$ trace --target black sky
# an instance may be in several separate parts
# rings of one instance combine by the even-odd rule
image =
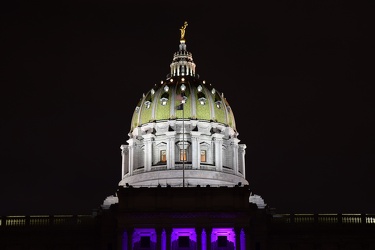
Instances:
[[[370,1],[353,1],[349,4],[341,1],[246,1],[242,2],[180,1],[78,1],[13,1],[1,7],[1,94],[2,110],[0,124],[1,167],[0,178],[0,215],[29,214],[85,214],[100,206],[105,197],[114,194],[121,175],[120,145],[127,142],[131,116],[140,97],[167,76],[174,52],[178,50],[180,27],[186,19],[189,24],[186,32],[187,49],[192,52],[199,76],[225,95],[234,112],[240,141],[246,145],[247,178],[254,193],[262,196],[267,204],[280,212],[375,213],[374,88],[374,3]]]

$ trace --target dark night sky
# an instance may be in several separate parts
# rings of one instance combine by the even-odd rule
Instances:
[[[140,97],[168,74],[173,53],[178,50],[180,26],[187,20],[187,48],[192,54],[200,76],[225,95],[234,112],[241,143],[246,144],[246,171],[251,190],[264,198],[265,202],[280,212],[375,213],[374,56],[374,3],[354,1],[349,5],[341,1],[269,1],[223,2],[175,1],[13,1],[1,7],[1,96],[2,108],[0,124],[1,167],[0,178],[0,215],[39,214],[86,214],[97,208],[107,196],[114,194],[121,175],[120,144],[126,144],[133,111]]]

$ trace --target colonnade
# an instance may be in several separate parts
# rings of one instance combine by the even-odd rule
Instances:
[[[245,246],[247,241],[249,245],[249,233],[242,228],[237,227],[233,228],[207,228],[209,227],[202,228],[199,227],[195,228],[126,228],[119,232],[118,242],[121,247],[117,249],[126,250],[138,250],[142,249],[159,250],[177,250],[181,249],[188,250],[218,250],[218,238],[224,236],[229,244],[225,247],[221,246],[219,250],[247,250],[249,246]],[[180,248],[177,243],[180,236],[188,236],[190,241],[192,244],[188,247]],[[150,242],[150,246],[148,247],[141,246],[141,237],[147,237]]]
[[[239,144],[239,140],[237,138],[233,138],[228,146],[231,147],[230,155],[223,155],[223,139],[224,135],[216,133],[212,135],[213,141],[213,146],[212,151],[215,155],[207,155],[208,161],[209,163],[213,163],[216,167],[216,171],[221,172],[223,171],[223,158],[227,158],[231,159],[231,162],[226,162],[227,166],[232,166],[235,175],[240,175],[245,176],[245,145]],[[143,135],[144,153],[139,155],[135,149],[135,139],[129,139],[128,141],[129,145],[121,145],[122,161],[122,179],[125,174],[133,175],[133,170],[137,168],[139,164],[143,164],[145,173],[150,171],[154,161],[153,157],[154,153],[153,143],[155,139],[155,136],[151,134]],[[178,144],[179,148],[187,150],[187,148],[191,143],[191,160],[193,169],[198,169],[201,163],[200,158],[201,148],[200,141],[201,132],[191,131],[188,135],[190,138],[185,139],[185,143]],[[167,169],[174,169],[176,160],[176,132],[174,131],[166,131],[167,139],[166,144],[167,162],[166,160]],[[137,159],[137,157],[143,157],[143,159]]]

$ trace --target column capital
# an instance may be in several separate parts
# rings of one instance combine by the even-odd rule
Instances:
[[[129,147],[133,146],[138,142],[140,142],[136,139],[132,138],[130,139],[128,139],[127,142],[129,145]]]
[[[236,226],[235,228],[234,226],[234,230],[236,234],[240,234],[242,229],[242,227],[240,227]]]
[[[154,134],[144,134],[146,135],[142,135],[142,138],[147,141],[147,140],[151,140],[156,137],[155,136]]]
[[[216,133],[212,135],[212,139],[213,138],[216,140],[222,140],[224,136],[225,135],[221,134]]]
[[[164,227],[164,229],[166,233],[167,234],[171,234],[172,232],[172,228],[170,227]]]
[[[192,137],[198,137],[203,133],[201,132],[195,131],[191,131],[190,133]]]
[[[161,227],[156,227],[155,230],[158,235],[162,233],[163,232],[163,228]]]
[[[129,146],[127,145],[121,145],[120,148],[123,154],[126,153],[130,152],[129,151]]]
[[[200,226],[196,227],[195,226],[195,230],[197,234],[201,234],[203,230],[203,227],[198,227]]]
[[[164,133],[166,134],[166,135],[170,137],[174,137],[176,135],[176,131],[168,131]]]
[[[231,141],[234,145],[239,145],[237,144],[241,141],[237,138],[232,138]]]

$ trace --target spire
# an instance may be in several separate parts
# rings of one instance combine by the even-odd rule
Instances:
[[[172,63],[170,65],[170,75],[171,77],[176,76],[196,76],[195,70],[196,66],[194,62],[193,61],[192,54],[186,50],[186,42],[185,38],[186,32],[186,28],[188,24],[186,20],[183,25],[180,29],[181,34],[180,39],[179,51],[175,53],[174,54]]]

